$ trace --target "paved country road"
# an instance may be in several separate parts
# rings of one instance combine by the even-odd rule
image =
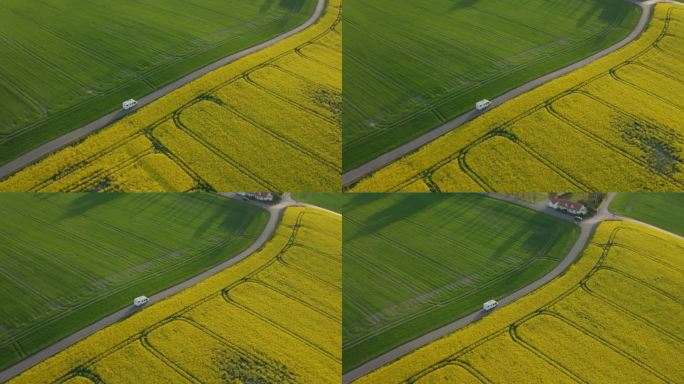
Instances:
[[[198,275],[149,297],[150,300],[148,306],[169,297],[206,279],[238,263],[260,249],[272,236],[279,224],[284,210],[288,207],[297,206],[308,206],[327,211],[322,208],[309,204],[300,203],[292,199],[289,193],[284,195],[282,200],[277,205],[267,205],[252,201],[247,202],[265,209],[269,212],[269,218],[262,232],[250,246],[234,257]],[[32,355],[18,363],[0,372],[0,382],[4,382],[25,371],[48,358],[60,352],[100,330],[119,321],[124,319],[137,312],[137,308],[131,305],[108,316],[80,330],[44,349]],[[233,193],[222,193],[224,197],[242,200],[239,196]]]
[[[585,248],[598,224],[606,220],[620,220],[638,223],[682,239],[680,236],[637,220],[616,215],[610,212],[608,208],[616,193],[609,193],[607,197],[602,203],[597,214],[593,217],[579,223],[581,230],[580,235],[571,249],[562,261],[551,271],[539,279],[511,294],[499,300],[499,306],[504,306],[528,294],[547,283],[561,274],[573,263]],[[458,330],[482,318],[485,314],[480,310],[421,336],[389,351],[344,374],[343,383],[349,383],[426,345]],[[536,204],[515,200],[511,198],[495,194],[490,194],[492,197],[524,206],[537,211],[552,215],[566,221],[573,222],[573,217],[548,208],[548,199]]]
[[[326,0],[318,0],[314,13],[305,23],[285,33],[257,45],[233,54],[195,71],[149,94],[138,100],[138,109],[153,102],[158,99],[212,71],[258,51],[262,50],[298,33],[317,22],[325,10]],[[74,143],[99,130],[125,117],[128,113],[122,110],[118,110],[102,117],[88,124],[55,139],[21,156],[14,160],[0,166],[0,180],[13,174],[25,167],[64,147]]]
[[[343,174],[343,186],[347,187],[365,177],[433,141],[485,113],[472,110],[423,135],[416,138],[382,155],[355,169]],[[597,53],[571,65],[555,71],[522,85],[492,100],[492,105],[490,109],[501,105],[510,100],[544,84],[567,74],[591,63],[621,48],[636,39],[642,32],[648,23],[654,4],[658,2],[673,2],[669,0],[654,0],[643,2],[635,0],[627,0],[638,5],[642,8],[642,15],[633,31],[625,38],[619,42]]]

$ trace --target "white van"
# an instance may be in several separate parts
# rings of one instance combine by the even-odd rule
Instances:
[[[499,305],[498,301],[494,300],[489,300],[483,304],[483,310],[488,311],[489,311],[493,309]]]
[[[124,110],[129,110],[133,108],[138,104],[137,100],[131,99],[128,100],[123,102],[122,106]]]
[[[478,101],[476,104],[476,108],[479,112],[480,111],[484,110],[490,107],[492,103],[488,100],[486,99],[485,99]]]
[[[148,303],[149,302],[149,298],[145,296],[138,296],[140,297],[136,297],[133,302],[136,307],[140,307]]]

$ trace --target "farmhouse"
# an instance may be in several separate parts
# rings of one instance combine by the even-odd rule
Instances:
[[[556,197],[552,197],[549,201],[548,206],[553,209],[566,212],[571,214],[580,215],[586,215],[588,211],[585,205],[578,202],[574,202],[560,198]]]

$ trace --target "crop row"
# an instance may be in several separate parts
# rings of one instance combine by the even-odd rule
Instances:
[[[606,222],[599,226],[593,240],[577,263],[553,282],[519,301],[488,316],[476,324],[437,341],[363,378],[357,382],[428,382],[436,378],[451,380],[462,377],[467,381],[497,382],[504,377],[506,381],[583,382],[608,381],[627,382],[680,382],[684,377],[684,370],[674,367],[683,354],[680,347],[683,341],[684,330],[677,320],[684,307],[684,299],[680,281],[682,276],[681,257],[684,245],[680,239],[637,224],[614,222]],[[597,358],[602,361],[601,367],[596,367]]]
[[[556,245],[562,244],[552,225],[543,225],[543,231],[551,230],[556,233],[539,236],[539,231],[529,227],[541,224],[537,220],[501,206],[495,215],[483,208],[487,206],[468,199],[458,202],[447,199],[408,218],[396,218],[387,213],[395,206],[403,205],[394,199],[377,201],[370,210],[345,212],[345,238],[352,240],[345,243],[345,267],[351,269],[349,290],[345,289],[345,315],[343,351],[349,358],[348,367],[352,368],[377,355],[412,338],[448,323],[457,314],[464,315],[476,310],[480,297],[516,289],[516,284],[524,285],[524,281],[551,269],[558,259]],[[426,202],[418,199],[402,203],[421,208]],[[463,226],[463,215],[480,219]],[[367,279],[377,280],[377,284],[365,287],[362,282]],[[507,243],[507,251],[502,254],[498,246],[499,242]],[[522,227],[512,223],[524,218],[526,225]],[[422,224],[426,215],[430,216],[432,225]],[[455,252],[461,256],[457,261],[452,257]],[[485,233],[489,233],[488,240],[481,237]],[[422,242],[408,239],[423,238]],[[527,239],[524,245],[519,241],[523,238]],[[452,236],[455,230],[460,236]],[[374,218],[366,223],[368,217]]]
[[[680,160],[678,156],[682,139],[674,130],[645,121],[613,105],[586,91],[575,91],[540,109],[520,116],[505,127],[492,132],[420,174],[391,189],[402,190],[419,179],[423,179],[432,191],[453,190],[479,191],[486,190],[522,190],[528,187],[528,180],[519,176],[529,174],[539,175],[540,189],[565,185],[567,189],[593,190],[602,188],[595,181],[604,182],[607,177],[596,178],[598,170],[623,168],[618,174],[632,174],[630,189],[653,182],[650,171],[655,171],[658,187],[672,189],[683,186],[682,176],[678,175]],[[563,150],[571,143],[599,155],[590,163],[578,163]],[[592,104],[591,109],[597,111],[597,117],[588,117],[580,112],[586,110],[588,102]],[[549,143],[547,137],[561,137],[565,139]],[[544,131],[538,131],[540,126],[546,127]]]
[[[27,23],[47,46],[59,47],[61,55],[49,55],[54,53],[44,47],[29,46],[23,27],[15,32],[16,36],[0,35],[5,44],[25,58],[24,63],[27,67],[39,65],[51,72],[52,76],[59,77],[61,84],[69,84],[70,99],[65,102],[65,97],[60,97],[60,105],[46,101],[45,89],[32,89],[32,84],[25,79],[24,84],[10,83],[9,90],[26,98],[44,112],[40,116],[33,116],[28,123],[2,137],[0,143],[28,134],[33,130],[43,125],[49,120],[76,112],[97,102],[103,97],[107,97],[141,83],[145,84],[151,89],[157,88],[152,82],[182,63],[217,50],[222,46],[233,43],[233,39],[216,39],[188,40],[187,36],[176,33],[172,38],[179,40],[173,49],[185,48],[169,55],[168,47],[155,47],[154,33],[147,33],[151,38],[144,37],[144,45],[140,40],[140,35],[133,37],[117,31],[110,24],[109,29],[102,25],[101,32],[108,34],[109,42],[108,47],[115,47],[119,44],[127,44],[129,55],[117,54],[107,50],[99,51],[83,44],[77,39],[40,22],[21,12],[13,12],[14,16]],[[269,28],[285,21],[292,15],[284,12],[269,11],[260,15],[264,22],[259,26],[251,20],[244,20],[223,31],[223,36],[227,31],[242,36],[261,27]],[[73,57],[80,57],[79,64],[87,70],[72,73],[61,68],[74,68]],[[161,41],[166,41],[172,31],[165,30],[166,37]],[[144,52],[130,47],[145,46]],[[56,22],[62,21],[61,17],[54,18]],[[155,33],[163,33],[159,29]],[[109,74],[106,78],[101,74]],[[62,96],[67,96],[66,90]],[[51,113],[47,115],[48,108]]]
[[[86,191],[90,190],[143,191],[233,190],[336,190],[339,184],[341,161],[336,149],[340,146],[341,73],[334,69],[341,61],[340,8],[339,1],[331,1],[321,21],[301,33],[201,78],[80,142],[57,152],[0,182],[0,191]],[[209,126],[184,123],[190,118],[215,121]],[[234,146],[236,138],[255,145]],[[212,143],[204,135],[210,130]],[[301,52],[315,52],[311,58]],[[262,145],[265,138],[273,145]]]
[[[489,273],[496,277],[480,276],[476,274],[460,277],[457,271],[451,271],[450,276],[454,279],[467,280],[467,285],[473,285],[469,289],[465,289],[466,283],[450,284],[441,288],[432,290],[427,294],[416,291],[414,293],[416,297],[409,302],[400,303],[401,305],[411,307],[411,313],[407,314],[402,311],[392,314],[388,310],[378,313],[370,313],[366,311],[368,319],[373,319],[373,324],[364,323],[365,327],[355,333],[351,327],[345,328],[345,338],[344,349],[358,345],[383,333],[425,316],[451,304],[461,301],[499,283],[505,281],[527,269],[536,261],[543,259],[546,251],[553,243],[554,238],[550,238],[548,243],[536,254],[531,256],[502,273],[495,271],[491,265],[484,269],[490,269]],[[363,265],[363,267],[389,278],[387,268],[374,265],[371,261],[357,256],[354,261]],[[394,279],[396,284],[402,285],[411,290],[417,288],[408,284],[399,279]],[[350,252],[360,254],[360,251],[347,246],[346,252]],[[414,254],[420,261],[424,259],[426,255]],[[364,313],[365,309],[362,304],[356,305]],[[429,305],[416,309],[427,302]],[[448,269],[446,265],[441,270]],[[487,275],[483,271],[482,275]]]
[[[607,185],[627,190],[679,190],[683,184],[681,151],[684,140],[677,128],[684,111],[672,94],[682,85],[675,77],[659,74],[643,66],[630,63],[649,60],[651,56],[662,58],[667,66],[681,59],[678,55],[684,53],[672,47],[680,40],[683,12],[675,5],[657,5],[652,23],[641,38],[619,51],[511,101],[380,170],[351,188],[357,191],[395,191],[413,188],[422,181],[426,188],[444,191],[479,190],[540,190],[550,183],[567,186],[571,189],[600,189]],[[588,109],[601,111],[589,116],[583,113]],[[650,80],[651,74],[659,75],[657,84]]]
[[[30,249],[31,253],[48,259],[62,271],[70,271],[72,275],[88,283],[92,288],[106,284],[106,289],[98,289],[96,293],[88,292],[86,301],[80,292],[72,292],[58,298],[44,296],[38,289],[11,276],[6,276],[28,291],[35,291],[34,295],[45,300],[39,307],[44,313],[36,314],[29,327],[24,324],[25,318],[17,319],[7,318],[7,326],[20,325],[20,331],[13,330],[0,333],[0,348],[12,343],[19,348],[35,333],[80,311],[132,287],[182,268],[187,264],[225,248],[237,239],[243,237],[243,231],[250,221],[241,221],[239,226],[232,231],[229,236],[206,237],[190,247],[172,250],[155,243],[151,243],[146,239],[137,239],[129,233],[122,234],[134,243],[128,245],[137,245],[136,240],[146,243],[149,247],[167,254],[154,260],[156,264],[154,270],[142,273],[133,280],[128,276],[115,275],[104,281],[83,268],[53,257],[51,251],[38,243],[28,245],[16,242],[9,238],[3,239],[8,246],[15,246],[19,249]],[[88,240],[78,234],[78,230],[68,231],[58,226],[51,226],[52,238],[63,240],[71,239],[100,254],[107,254],[120,261],[123,256]],[[45,228],[47,223],[39,218],[22,214]],[[91,229],[95,225],[109,225],[88,220],[83,222]],[[178,251],[187,254],[181,260],[176,260]],[[127,266],[137,266],[137,261],[130,261]],[[110,230],[120,231],[119,227],[111,227]],[[25,356],[22,351],[19,356]],[[49,304],[46,310],[45,303]],[[168,227],[168,222],[163,223]]]
[[[261,251],[227,270],[118,324],[103,330],[16,378],[11,382],[78,382],[78,377],[95,378],[97,382],[115,383],[140,380],[148,382],[196,382],[273,380],[279,382],[335,382],[339,376],[340,362],[338,348],[340,342],[339,327],[341,315],[339,282],[341,275],[340,217],[311,208],[288,208],[274,236]],[[300,271],[328,269],[327,275],[313,279]],[[330,256],[320,258],[317,252],[299,247],[298,243],[307,244]]]
[[[413,108],[410,113],[396,113],[397,117],[392,120],[375,121],[374,129],[368,129],[361,132],[354,132],[353,138],[344,142],[347,147],[381,134],[385,130],[409,123],[422,116],[427,112],[434,113],[441,122],[447,122],[438,108],[452,104],[462,96],[471,92],[476,89],[495,82],[503,78],[532,66],[537,65],[561,54],[575,50],[580,46],[588,42],[602,39],[618,26],[619,20],[615,19],[601,31],[594,31],[586,27],[582,32],[583,36],[563,39],[563,41],[545,45],[541,53],[530,59],[529,53],[520,54],[518,58],[512,57],[503,62],[493,57],[482,58],[493,64],[494,68],[483,68],[467,74],[453,72],[449,65],[427,60],[419,55],[411,54],[412,50],[396,42],[392,42],[378,34],[371,31],[362,31],[369,37],[392,47],[423,65],[449,74],[448,79],[435,79],[445,84],[452,91],[426,96],[432,101],[421,103],[421,108]],[[392,86],[409,95],[413,88],[398,82],[349,53],[345,53],[345,57],[355,61],[355,63]],[[345,23],[351,28],[359,28],[350,20]],[[364,112],[360,110],[360,114],[367,121],[371,118]],[[471,48],[468,52],[471,57],[484,53],[473,52]],[[429,76],[435,71],[423,70],[424,76]],[[469,24],[469,28],[477,29],[479,25]],[[450,45],[458,45],[458,41],[451,40]],[[486,33],[491,31],[482,31]]]

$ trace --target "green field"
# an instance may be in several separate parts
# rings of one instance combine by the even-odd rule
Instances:
[[[684,236],[684,199],[684,193],[618,193],[609,206],[611,212],[636,219],[682,236]]]
[[[540,202],[548,198],[548,193],[540,192],[523,192],[519,193],[506,193],[502,195],[518,200],[535,204]]]
[[[0,194],[0,338],[0,370],[13,363],[120,308],[131,305],[133,298],[139,295],[151,295],[231,258],[250,245],[262,231],[268,217],[266,210],[215,195],[197,194]]]
[[[390,349],[481,308],[482,303],[492,298],[499,298],[528,284],[552,269],[566,255],[579,234],[579,227],[517,205],[476,194],[357,194],[344,205],[343,246],[343,363],[345,372]]]
[[[340,193],[336,193],[317,192],[313,193],[294,193],[293,198],[297,201],[314,205],[336,212],[342,212],[343,203],[348,199],[347,195]]]
[[[228,55],[276,36],[301,24],[313,13],[317,0],[261,0],[251,1],[229,0],[181,0],[105,1],[47,0],[43,1],[5,0],[0,5],[0,25],[4,26],[0,34],[0,163],[4,163],[37,146],[121,107],[123,101],[130,98],[138,98],[192,71]]]
[[[624,0],[530,0],[526,1],[502,0],[455,0],[409,1],[378,0],[374,1],[346,0],[345,5],[345,35],[343,44],[344,106],[343,120],[344,134],[343,158],[345,170],[350,170],[474,108],[475,102],[484,98],[491,99],[510,89],[579,60],[607,47],[629,34],[638,20],[641,8]]]

